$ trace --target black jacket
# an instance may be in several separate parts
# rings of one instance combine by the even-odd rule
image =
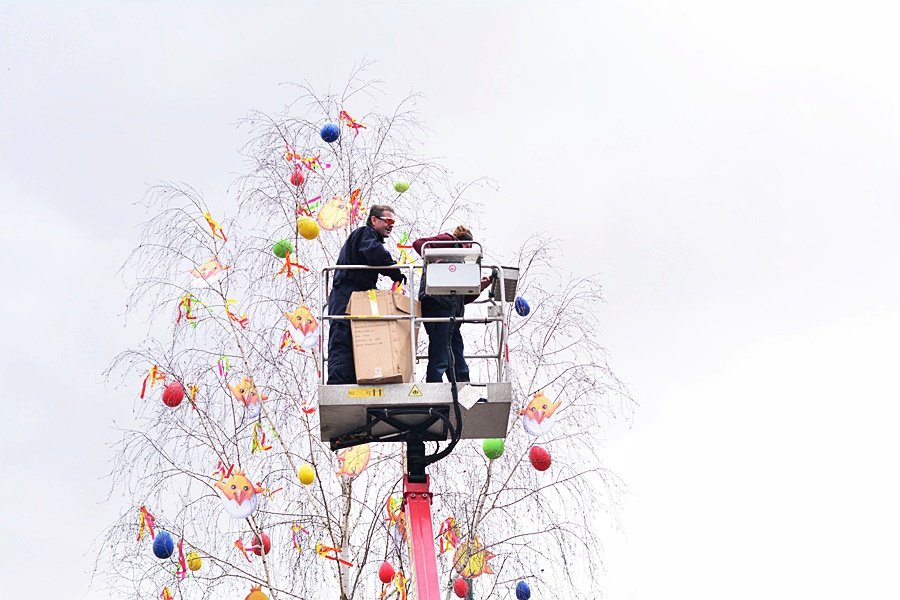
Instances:
[[[384,247],[385,238],[369,225],[364,225],[351,233],[341,249],[336,265],[357,265],[380,266],[394,265],[395,261]],[[375,288],[379,274],[385,275],[396,281],[403,281],[403,275],[398,268],[366,270],[336,270],[332,290],[329,296],[329,314],[345,314],[350,295],[355,291],[364,291]]]

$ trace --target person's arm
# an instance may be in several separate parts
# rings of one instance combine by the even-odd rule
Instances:
[[[442,233],[435,236],[419,238],[412,242],[413,249],[422,257],[422,247],[426,242],[437,241],[447,242],[456,240],[455,239],[452,234],[446,233]],[[443,244],[435,247],[448,247]]]
[[[373,230],[364,232],[360,241],[358,248],[359,252],[364,258],[368,266],[386,266],[395,264],[395,260],[385,248],[383,243],[378,235]],[[379,273],[389,277],[393,280],[399,282],[405,282],[406,278],[398,268],[391,269],[379,269]]]
[[[493,283],[493,277],[481,277],[480,291],[482,292]],[[472,303],[480,296],[480,292],[477,294],[463,296],[464,304]]]

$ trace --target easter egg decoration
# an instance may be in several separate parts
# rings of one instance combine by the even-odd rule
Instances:
[[[529,600],[531,595],[531,591],[529,585],[524,580],[520,580],[516,585],[515,590],[516,600]]]
[[[303,485],[308,485],[312,484],[315,479],[315,472],[312,466],[308,463],[304,463],[298,470],[298,478]]]
[[[185,395],[183,387],[180,382],[174,381],[165,386],[162,396],[162,400],[165,405],[172,408],[179,406],[183,400]]]
[[[520,296],[515,299],[514,306],[515,310],[518,315],[523,317],[528,315],[531,309],[527,301],[522,297]]]
[[[484,454],[490,459],[493,460],[499,458],[504,453],[505,447],[505,443],[503,439],[497,438],[492,439],[485,439],[482,446]]]
[[[323,141],[327,143],[332,143],[336,141],[340,138],[340,128],[337,124],[331,123],[327,123],[320,129],[320,135]]]
[[[175,546],[172,536],[167,531],[161,531],[155,536],[152,547],[154,555],[158,558],[165,559],[171,557],[174,552]]]
[[[395,574],[395,570],[389,562],[384,561],[379,568],[378,573],[379,578],[382,583],[386,584],[390,584],[393,579]]]
[[[546,471],[551,465],[551,455],[543,448],[539,446],[532,446],[529,452],[529,460],[534,468],[539,471]]]
[[[302,168],[300,164],[296,164],[291,174],[290,179],[291,184],[298,187],[304,183],[305,177],[303,173]]]
[[[293,253],[294,248],[290,241],[285,239],[283,239],[276,242],[273,246],[273,252],[275,256],[281,259],[284,259],[288,253]]]

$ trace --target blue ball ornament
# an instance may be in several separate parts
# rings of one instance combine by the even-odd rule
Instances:
[[[334,142],[338,140],[340,136],[340,127],[333,123],[327,123],[320,129],[320,135],[323,140],[328,143]]]
[[[157,558],[164,559],[171,557],[174,552],[175,545],[172,537],[168,532],[162,531],[157,534],[153,542],[153,553]]]
[[[530,312],[530,307],[526,300],[520,296],[515,299],[514,307],[516,312],[519,316],[527,316]]]
[[[523,579],[516,584],[515,592],[517,600],[527,600],[530,598],[531,594],[530,588],[526,582]]]

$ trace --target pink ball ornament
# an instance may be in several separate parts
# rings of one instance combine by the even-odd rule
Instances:
[[[162,400],[165,405],[172,408],[178,407],[183,400],[185,394],[182,386],[179,382],[175,381],[166,385],[163,391]]]
[[[381,582],[385,584],[389,584],[393,580],[395,573],[394,569],[388,561],[383,562],[378,571],[378,576]]]
[[[469,586],[466,580],[462,577],[458,577],[454,582],[453,587],[454,592],[458,598],[465,598],[468,593]]]
[[[258,556],[265,554],[268,554],[271,548],[271,542],[269,536],[261,531],[262,543],[261,545],[259,536],[255,535],[252,540],[251,551]]]
[[[298,187],[304,183],[305,179],[301,166],[298,163],[295,167],[290,177],[290,180],[293,185]]]
[[[534,468],[539,471],[546,471],[551,465],[551,455],[543,448],[539,446],[532,446],[529,452],[529,460]]]

